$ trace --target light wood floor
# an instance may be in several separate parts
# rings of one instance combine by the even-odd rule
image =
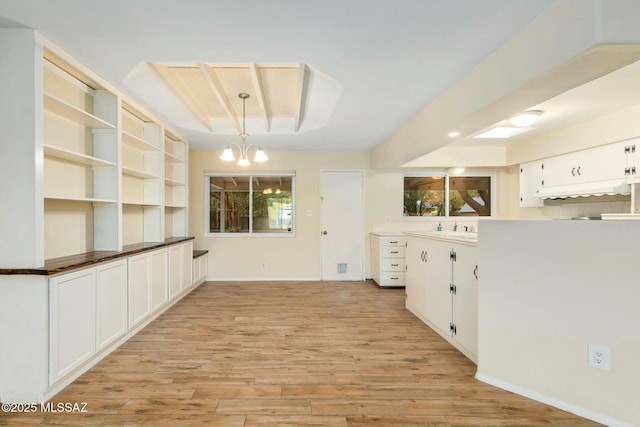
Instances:
[[[405,309],[403,289],[381,289],[371,282],[347,283],[325,282],[254,282],[250,283],[208,283],[201,286],[56,396],[54,402],[87,402],[87,414],[0,414],[0,424],[168,426],[386,426],[537,426],[588,427],[596,424],[573,415],[489,386],[474,379],[475,365],[463,356]]]

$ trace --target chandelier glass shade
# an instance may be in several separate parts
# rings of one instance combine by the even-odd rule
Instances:
[[[235,148],[239,151],[239,156],[237,164],[240,166],[250,166],[249,155],[249,150],[255,147],[256,151],[254,157],[254,162],[263,162],[268,160],[267,155],[257,143],[251,143],[247,144],[246,141],[247,136],[245,124],[246,118],[246,100],[251,96],[245,93],[241,93],[237,96],[242,99],[243,112],[242,113],[242,131],[239,135],[241,138],[241,143],[234,142],[230,142],[224,150],[220,158],[222,161],[235,161],[235,156],[232,149]]]

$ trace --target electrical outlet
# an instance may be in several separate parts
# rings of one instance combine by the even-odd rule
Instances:
[[[589,367],[592,367],[606,370],[610,370],[611,366],[611,357],[609,348],[590,344],[588,346],[588,362]]]

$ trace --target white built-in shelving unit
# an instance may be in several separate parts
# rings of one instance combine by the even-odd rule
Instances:
[[[0,178],[7,185],[3,200],[12,208],[0,213],[0,223],[11,225],[0,243],[0,258],[6,268],[32,268],[44,265],[45,260],[95,251],[121,251],[127,245],[145,242],[163,242],[166,238],[187,236],[187,169],[188,143],[175,132],[54,44],[32,30],[18,31],[0,29],[0,48],[8,55],[0,67],[0,112],[6,119],[5,139],[0,145]]]

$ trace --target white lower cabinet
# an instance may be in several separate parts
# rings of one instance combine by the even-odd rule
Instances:
[[[54,383],[89,359],[95,352],[96,347],[95,310],[95,292],[96,288],[95,276],[96,272],[95,267],[55,277],[49,280],[50,300],[50,355],[49,384]]]
[[[181,245],[173,245],[168,248],[168,271],[169,293],[169,299],[172,300],[181,292],[182,273],[181,269],[182,265],[182,250]]]
[[[381,287],[390,286],[405,286],[405,239],[403,235],[384,233],[371,233],[371,272],[373,280]]]
[[[474,362],[477,360],[477,246],[439,239],[434,239],[408,235],[407,240],[407,250],[406,254],[407,266],[405,294],[407,308]]]
[[[169,282],[173,287],[173,302],[192,288],[193,244],[188,241],[157,249],[98,263],[91,267],[74,270],[54,276],[27,276],[38,278],[23,282],[28,290],[21,293],[14,293],[19,276],[0,277],[0,302],[16,295],[26,301],[38,301],[43,306],[31,311],[32,322],[22,326],[21,336],[7,334],[6,341],[12,345],[0,348],[6,360],[26,360],[24,365],[11,370],[0,369],[0,398],[10,402],[34,402],[49,399],[53,393],[71,382],[132,334],[169,305]],[[24,302],[13,306],[4,304],[1,308],[16,318],[25,311]],[[206,277],[206,257],[202,256],[203,262],[198,270],[201,277]],[[37,357],[24,356],[32,353],[42,355]]]
[[[117,261],[101,265],[96,268],[96,351],[99,351],[126,333],[128,329],[127,302],[128,302],[127,289],[127,259]]]
[[[128,279],[129,285],[128,290],[129,304],[128,302],[129,312],[129,328],[135,327],[140,322],[151,312],[151,307],[150,298],[151,294],[150,273],[150,257],[148,253],[141,254],[129,257],[128,262]]]
[[[205,281],[208,274],[208,258],[206,253],[193,258],[193,266],[192,270],[193,278],[193,286],[203,283]]]
[[[172,299],[192,286],[193,248],[193,243],[190,241],[185,243],[169,246],[168,251],[168,260],[169,294],[169,298]]]
[[[452,323],[453,329],[453,339],[462,347],[461,350],[476,362],[477,353],[478,321],[477,322],[478,314],[477,308],[478,296],[478,255],[477,247],[462,245],[457,245],[454,249],[455,259],[453,263],[452,282],[454,287],[453,298]]]
[[[425,296],[426,288],[424,284],[424,278],[427,274],[427,267],[426,244],[427,240],[423,238],[410,236],[406,238],[406,262],[407,266],[405,280],[405,292],[406,308],[419,317],[424,316],[425,304]]]
[[[154,251],[149,254],[150,260],[150,279],[151,301],[151,311],[155,311],[164,305],[168,300],[168,287],[167,274],[168,270],[167,263],[167,250],[164,249]]]

